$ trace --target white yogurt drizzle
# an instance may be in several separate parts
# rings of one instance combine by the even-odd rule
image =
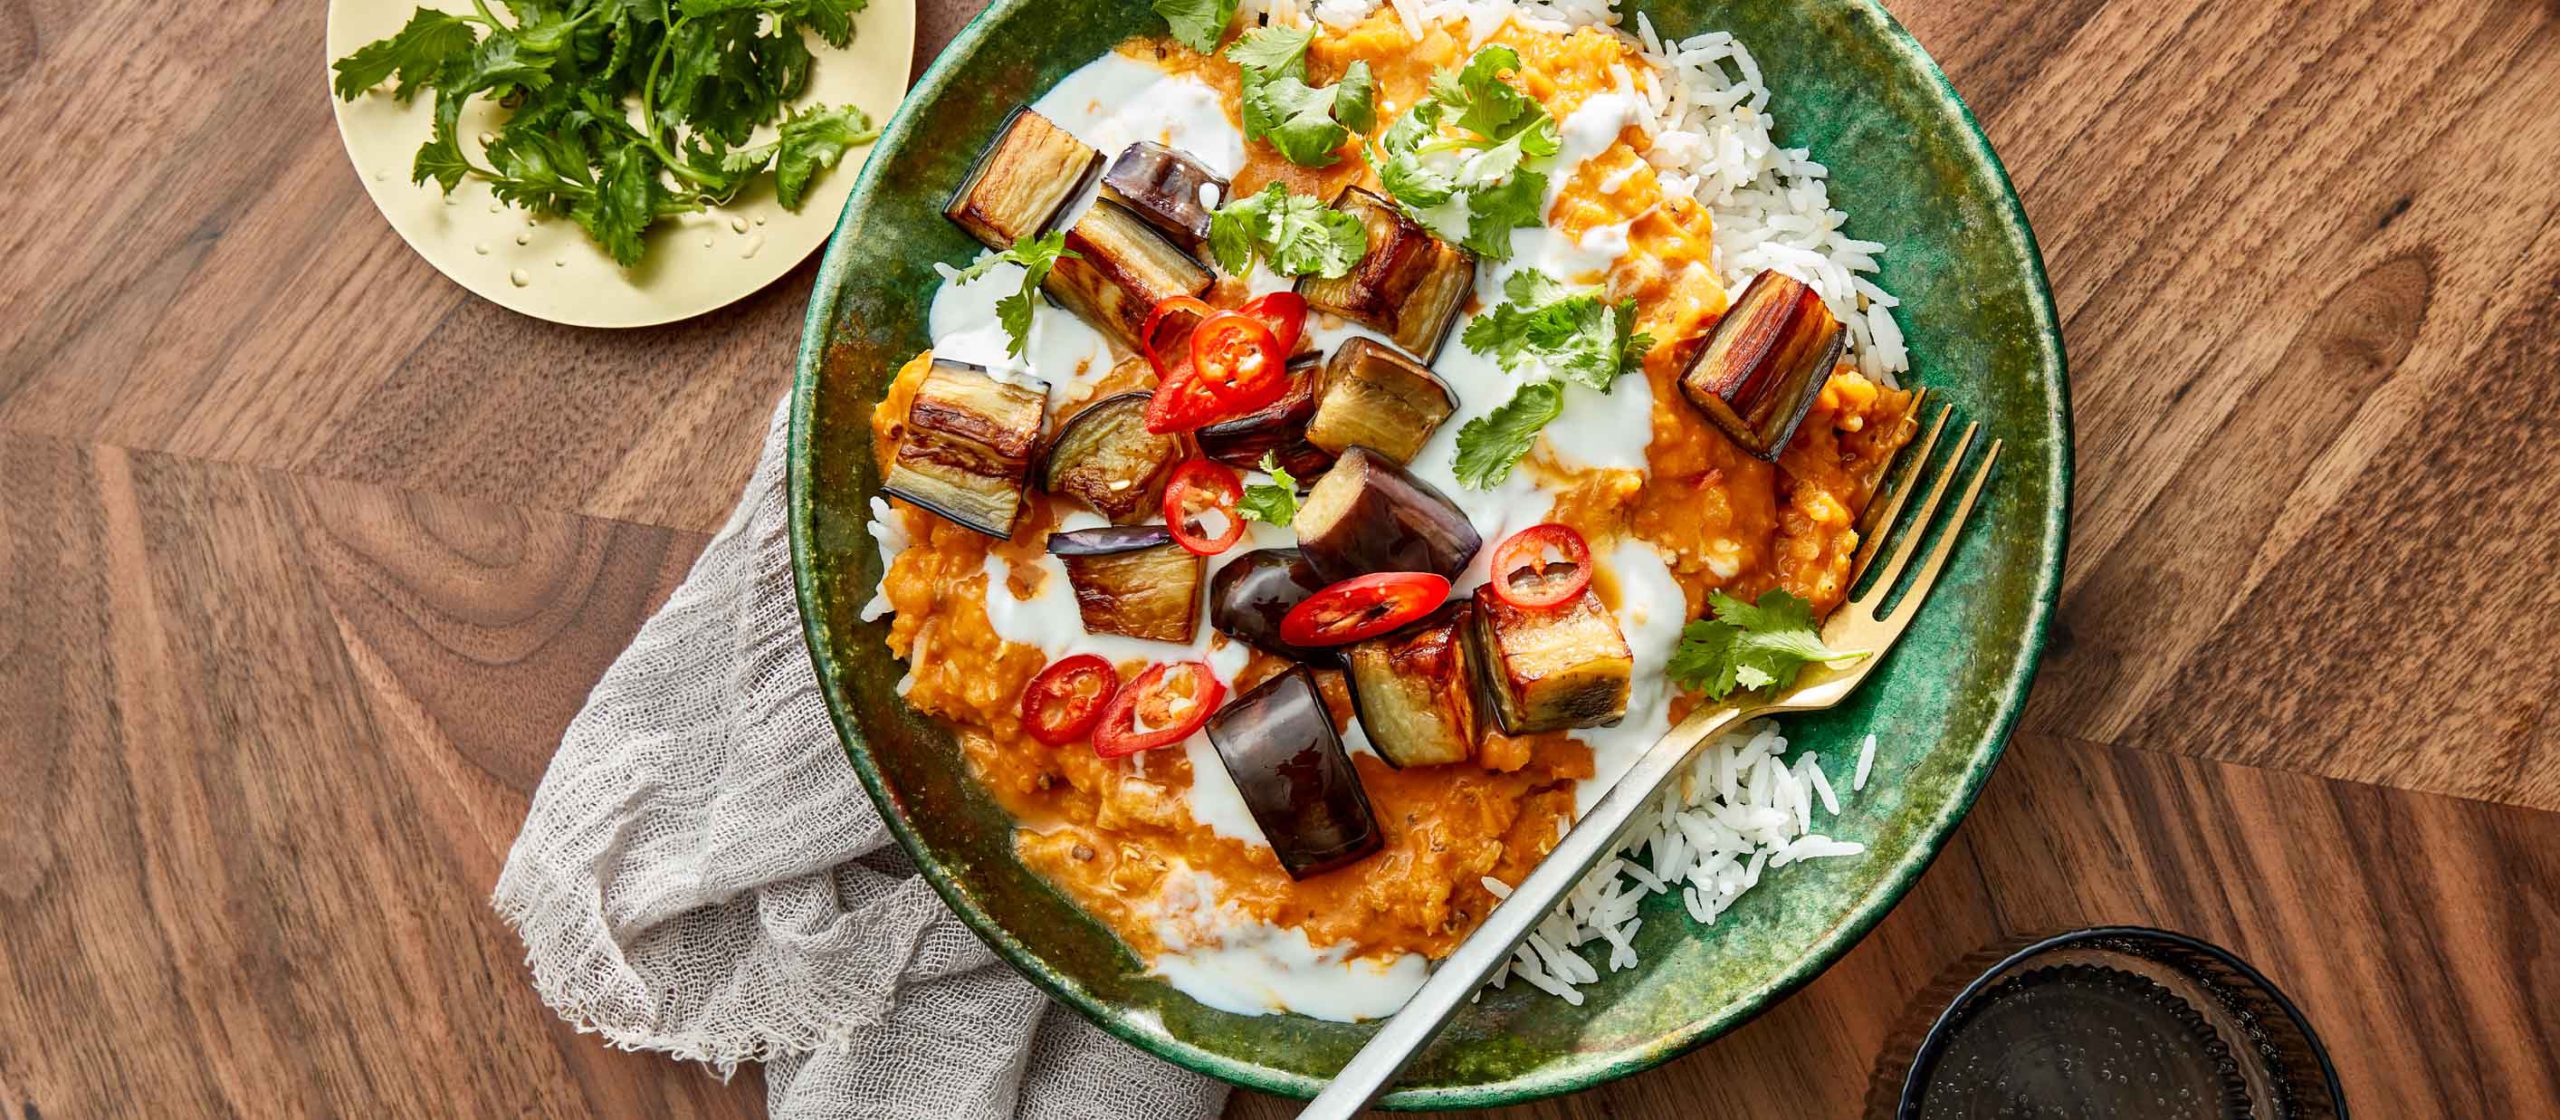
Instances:
[[[1149,963],[1152,971],[1203,1004],[1242,1014],[1289,1012],[1345,1021],[1391,1015],[1428,973],[1418,953],[1387,960],[1350,957],[1347,945],[1316,949],[1301,930],[1269,926],[1218,902],[1215,876],[1187,868],[1167,878],[1158,931],[1166,949]],[[1134,140],[1154,140],[1190,154],[1229,177],[1244,164],[1243,140],[1214,88],[1115,52],[1079,68],[1034,104],[1036,110],[1110,157]],[[1020,287],[1020,268],[1002,263],[968,284],[944,283],[929,313],[936,354],[1050,384],[1053,409],[1083,400],[1113,365],[1104,337],[1070,313],[1038,301],[1026,356],[1011,357],[994,302]],[[1619,620],[1636,659],[1628,714],[1618,726],[1574,732],[1595,754],[1595,777],[1577,784],[1578,811],[1586,809],[1668,726],[1669,689],[1661,674],[1685,618],[1684,592],[1651,546],[1633,539],[1621,541],[1604,562],[1617,579]],[[991,555],[985,563],[985,610],[995,634],[1055,659],[1089,651],[1114,661],[1204,660],[1231,686],[1249,651],[1207,627],[1187,646],[1086,632],[1060,562],[1044,555],[1029,600],[1013,596],[1010,563]],[[1456,342],[1461,322],[1433,366],[1461,401],[1410,466],[1415,474],[1454,500],[1489,545],[1548,517],[1553,502],[1524,468],[1492,490],[1469,490],[1454,477],[1455,437],[1465,423],[1508,401],[1522,380]],[[1642,471],[1651,439],[1652,390],[1642,375],[1629,375],[1608,394],[1569,384],[1564,414],[1545,431],[1543,454],[1566,467]],[[1577,241],[1546,227],[1513,231],[1511,260],[1480,263],[1475,284],[1480,307],[1500,303],[1504,281],[1521,268],[1536,268],[1571,284],[1595,284],[1627,247],[1626,225],[1593,228]],[[1187,799],[1192,818],[1222,837],[1269,846],[1205,733],[1183,743],[1194,780]],[[1549,203],[1581,163],[1609,149],[1636,115],[1636,102],[1622,92],[1593,95],[1561,124],[1562,149],[1549,166]],[[1355,326],[1310,324],[1310,334],[1321,349],[1372,332]],[[1293,547],[1295,533],[1251,521],[1251,548]],[[1490,546],[1457,584],[1462,593],[1485,581]],[[905,545],[904,534],[880,532],[874,520],[885,567]],[[1255,292],[1285,289],[1292,282],[1265,269],[1250,281]],[[1356,722],[1343,739],[1353,752],[1374,753]],[[1104,523],[1081,511],[1062,520],[1065,531]],[[1208,561],[1211,574],[1251,549],[1242,545]],[[884,597],[865,607],[866,619],[888,612]],[[1072,202],[1066,225],[1090,201]]]

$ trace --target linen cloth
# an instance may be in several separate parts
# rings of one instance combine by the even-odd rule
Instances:
[[[741,503],[669,600],[610,667],[569,727],[537,791],[493,896],[496,909],[523,937],[536,990],[566,1020],[623,1048],[656,1050],[711,1064],[724,1077],[740,1062],[766,1062],[770,1114],[783,1120],[826,1117],[1201,1120],[1220,1111],[1225,1087],[1128,1047],[1044,996],[988,949],[913,870],[854,775],[827,714],[798,621],[786,523],[787,403],[776,411]]]

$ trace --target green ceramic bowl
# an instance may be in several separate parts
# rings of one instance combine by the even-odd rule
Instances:
[[[1812,148],[1857,236],[1887,243],[1881,281],[1901,297],[1918,382],[2007,442],[2007,453],[1949,574],[1881,673],[1847,707],[1788,725],[1796,743],[1829,747],[1835,774],[1869,731],[1881,741],[1874,779],[1833,831],[1870,847],[1867,858],[1790,866],[1704,930],[1667,897],[1651,900],[1639,940],[1643,966],[1605,977],[1576,1008],[1517,984],[1485,996],[1411,1067],[1391,1107],[1479,1107],[1569,1091],[1656,1065],[1734,1027],[1817,975],[1881,918],[1927,865],[1984,782],[2025,699],[2056,593],[2065,545],[2071,458],[2063,350],[2036,246],[2007,178],[1968,111],[1924,52],[1879,6],[1862,0],[1659,0],[1645,7],[1666,36],[1727,29],[1741,36],[1769,76],[1783,142]],[[866,422],[893,371],[925,346],[933,261],[964,262],[976,248],[938,209],[1005,114],[1128,36],[1163,26],[1133,0],[998,0],[935,61],[872,150],[827,254],[810,308],[793,399],[792,532],[799,596],[817,673],[854,766],[925,876],[1003,956],[1054,994],[1122,1038],[1189,1068],[1266,1091],[1306,1097],[1370,1035],[1370,1026],[1213,1012],[1147,976],[1114,938],[1012,858],[1007,817],[970,782],[950,735],[899,702],[884,626],[857,620],[882,571],[865,527],[878,482]]]

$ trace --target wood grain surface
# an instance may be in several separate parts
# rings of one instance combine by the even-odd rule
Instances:
[[[580,1037],[540,1005],[486,896],[555,740],[593,681],[722,520],[789,372],[813,265],[717,316],[662,329],[608,334],[532,322],[470,298],[410,254],[370,208],[332,132],[321,68],[322,5],[0,0],[0,608],[0,1109],[10,1116],[759,1116],[762,1086]],[[2311,2],[1897,0],[1892,6],[1968,96],[2020,186],[2050,266],[2073,362],[2080,492],[2064,607],[2027,723],[1978,808],[1905,904],[1798,998],[1666,1069],[1512,1115],[1633,1118],[1854,1115],[1873,1056],[1921,987],[1972,950],[2011,934],[2101,922],[2162,923],[2228,944],[2283,981],[2326,1035],[2363,1116],[2492,1118],[2560,1115],[2560,745],[2560,522],[2560,8],[2545,0]],[[966,21],[971,0],[924,0],[919,64]],[[1283,1117],[1286,1104],[1240,1093],[1231,1116]]]

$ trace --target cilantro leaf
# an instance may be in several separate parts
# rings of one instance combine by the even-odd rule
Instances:
[[[439,92],[436,102],[434,120],[429,141],[419,149],[413,161],[412,182],[421,184],[433,178],[445,192],[451,192],[472,169],[460,150],[457,132],[458,117],[464,99],[459,95]]]
[[[1342,126],[1355,133],[1365,133],[1375,125],[1375,82],[1370,68],[1365,60],[1353,62],[1331,88],[1334,92],[1333,116]]]
[[[1301,166],[1324,167],[1339,161],[1336,152],[1358,131],[1364,132],[1374,124],[1375,80],[1365,60],[1353,62],[1334,85],[1315,87],[1305,80],[1305,54],[1313,36],[1313,29],[1270,26],[1247,32],[1224,51],[1242,72],[1241,113],[1246,140],[1266,140],[1286,159]]]
[[[468,55],[477,44],[476,35],[464,20],[443,12],[422,8],[414,11],[408,22],[394,35],[368,44],[332,64],[335,75],[332,89],[341,100],[352,101],[396,74],[399,80],[392,96],[406,104],[417,90],[435,80],[451,62]]]
[[[797,212],[805,200],[807,189],[816,175],[837,165],[849,147],[871,142],[879,133],[866,113],[851,106],[835,108],[816,107],[806,112],[787,111],[775,142],[728,153],[722,162],[724,172],[738,174],[742,166],[760,170],[769,159],[775,172],[777,198],[786,209]]]
[[[1478,50],[1460,71],[1435,74],[1429,93],[1383,134],[1371,159],[1387,192],[1416,220],[1483,257],[1500,261],[1510,256],[1509,230],[1542,225],[1547,177],[1534,163],[1555,155],[1562,145],[1559,126],[1536,100],[1500,79],[1501,73],[1520,69],[1520,57],[1510,47],[1491,45]]]
[[[1540,431],[1563,412],[1564,389],[1553,381],[1540,381],[1520,386],[1509,401],[1486,414],[1468,421],[1457,434],[1454,473],[1460,483],[1474,489],[1491,489],[1507,480],[1517,463],[1530,452]]]
[[[1167,20],[1175,39],[1204,54],[1215,51],[1238,7],[1238,0],[1152,0],[1152,8]]]
[[[1367,251],[1367,230],[1358,217],[1326,206],[1312,196],[1291,194],[1277,181],[1268,184],[1262,192],[1228,202],[1212,216],[1209,241],[1214,257],[1230,275],[1246,276],[1256,256],[1268,261],[1275,271],[1290,276],[1313,274],[1332,279],[1345,275]]]
[[[1285,75],[1304,78],[1304,56],[1313,41],[1313,26],[1294,27],[1279,25],[1268,25],[1246,31],[1225,49],[1224,55],[1244,70],[1258,71],[1270,76]]]
[[[1746,603],[1719,590],[1709,593],[1712,618],[1689,622],[1666,668],[1671,679],[1716,701],[1741,688],[1787,689],[1807,664],[1840,662],[1868,656],[1868,651],[1833,650],[1821,640],[1810,603],[1783,590],[1764,591],[1756,603]]]
[[[483,38],[459,67],[461,74],[460,83],[467,92],[500,91],[515,88],[538,91],[552,82],[551,68],[558,45],[541,37],[529,38],[508,31],[496,31]]]
[[[1266,452],[1258,464],[1259,468],[1273,478],[1271,483],[1255,483],[1247,486],[1238,504],[1239,513],[1244,518],[1263,521],[1275,526],[1286,527],[1294,520],[1299,504],[1296,479],[1279,465],[1273,452]]]
[[[1504,290],[1507,301],[1472,319],[1461,336],[1461,343],[1471,350],[1493,357],[1502,368],[1517,375],[1561,377],[1605,393],[1622,372],[1640,367],[1643,354],[1651,345],[1650,337],[1634,330],[1635,308],[1633,299],[1607,304],[1596,290],[1577,292],[1535,269],[1523,269],[1507,279]]]
[[[852,35],[852,20],[856,14],[866,9],[868,0],[797,0],[785,9],[788,16],[811,29],[830,45],[839,48],[849,46]]]
[[[593,193],[571,209],[571,217],[624,268],[637,264],[645,251],[641,235],[656,218],[656,203],[667,194],[657,175],[657,159],[644,145],[633,143],[625,145],[601,167]]]

